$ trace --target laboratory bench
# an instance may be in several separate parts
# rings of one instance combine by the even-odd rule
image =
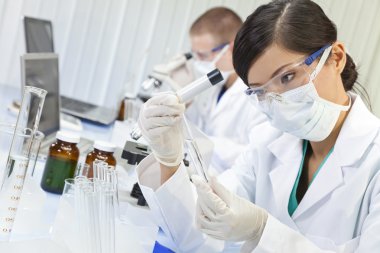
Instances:
[[[26,178],[24,188],[12,232],[11,239],[9,242],[0,242],[0,252],[10,252],[15,253],[28,251],[31,252],[53,252],[57,253],[70,252],[69,247],[64,239],[59,238],[60,234],[56,232],[57,220],[57,214],[62,210],[61,195],[54,194],[43,191],[40,186],[40,182],[44,167],[45,160],[37,159],[35,172],[32,177],[29,173]],[[121,221],[116,232],[116,252],[173,252],[157,243],[158,240],[161,244],[173,246],[170,241],[166,238],[155,224],[148,207],[142,207],[137,205],[137,200],[129,196],[132,186],[136,181],[136,176],[134,168],[123,165],[117,165],[117,170],[121,176],[119,180],[119,196],[120,204],[119,213]],[[117,122],[108,126],[104,126],[85,121],[82,121],[83,129],[81,136],[93,140],[115,141],[115,144],[120,147],[129,137],[125,136],[126,129],[130,129],[131,126],[122,122]],[[6,107],[13,102],[13,100],[21,97],[21,92],[17,88],[0,84],[0,122],[15,123],[17,117],[9,111]],[[84,161],[84,154],[81,154],[80,162]],[[117,138],[123,133],[123,138]]]

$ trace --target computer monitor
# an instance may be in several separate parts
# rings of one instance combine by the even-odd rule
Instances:
[[[51,21],[29,17],[24,17],[24,28],[26,44],[26,53],[45,53],[54,52],[53,32],[52,25]]]
[[[24,17],[24,24],[25,38],[27,53],[53,53],[54,51],[53,29],[52,21],[28,17]],[[68,114],[91,121],[98,123],[107,125],[112,123],[116,118],[117,114],[115,110],[71,98],[60,95],[61,100],[60,101],[61,111]],[[44,71],[48,72],[48,68]]]
[[[23,87],[26,85],[41,88],[48,92],[45,98],[44,106],[42,112],[39,125],[39,130],[43,132],[46,136],[56,132],[60,129],[60,108],[59,85],[59,76],[58,55],[53,53],[29,53],[21,56],[21,74]],[[35,110],[38,108],[30,108],[30,110]]]

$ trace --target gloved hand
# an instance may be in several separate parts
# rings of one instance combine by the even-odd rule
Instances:
[[[167,166],[176,166],[183,160],[183,146],[182,121],[183,114],[185,109],[185,105],[180,103],[176,95],[172,93],[167,92],[158,94],[147,101],[141,108],[138,123],[141,130],[142,134],[149,144],[156,159],[161,163]]]
[[[196,187],[198,195],[197,206],[197,222],[200,227],[201,231],[217,239],[232,241],[246,241],[259,240],[265,227],[268,215],[266,211],[247,200],[240,197],[230,192],[214,178],[211,178],[210,184],[206,183],[202,178],[197,175],[192,176],[192,181]]]

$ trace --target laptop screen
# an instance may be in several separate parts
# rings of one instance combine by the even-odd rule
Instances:
[[[24,17],[24,26],[26,45],[27,53],[37,53],[50,52],[54,52],[53,34],[52,25],[51,21],[34,18],[28,17]]]
[[[59,80],[59,76],[58,55],[53,53],[32,53],[23,55],[21,58],[22,82],[23,86],[27,85],[44,89],[48,92],[46,96],[39,124],[39,130],[43,132],[46,136],[59,130],[60,126],[60,115]]]

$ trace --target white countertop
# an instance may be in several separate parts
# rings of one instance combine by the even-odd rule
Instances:
[[[27,250],[30,252],[72,252],[61,242],[52,237],[56,216],[59,211],[60,201],[60,195],[53,194],[45,192],[40,188],[40,181],[44,167],[44,161],[38,161],[36,167],[34,177],[28,176],[25,182],[24,188],[15,221],[10,242],[0,242],[0,252],[24,252]],[[118,171],[122,172],[122,179],[120,182],[120,211],[123,221],[118,229],[119,233],[116,238],[117,242],[116,245],[123,248],[125,253],[127,247],[129,252],[152,252],[153,247],[157,237],[158,228],[154,224],[150,215],[149,209],[145,207],[138,207],[136,204],[137,200],[129,197],[129,191],[135,181],[134,170],[126,171],[126,168],[118,167]],[[16,119],[15,115],[9,112],[6,108],[14,99],[18,99],[22,96],[19,91],[13,87],[4,86],[0,85],[0,122],[15,123]],[[83,122],[83,137],[90,139],[98,139],[110,141],[112,136],[113,125],[107,126],[98,125],[87,122]],[[0,166],[1,171],[4,166]]]

